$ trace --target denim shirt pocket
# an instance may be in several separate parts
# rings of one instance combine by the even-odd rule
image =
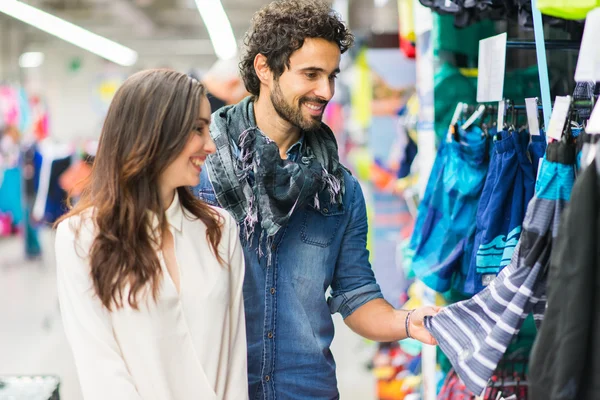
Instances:
[[[191,188],[194,196],[204,202],[210,205],[215,206],[219,206],[216,196],[212,187],[210,183],[201,182],[198,186]]]
[[[209,190],[202,190],[198,192],[198,198],[208,204],[214,206],[219,206],[218,202],[215,195],[213,191]]]
[[[333,204],[328,201],[323,201],[323,196],[320,194],[320,208],[316,209],[311,205],[305,207],[303,221],[300,234],[302,242],[324,248],[329,246],[338,232],[337,232],[342,220],[344,209],[343,205]]]

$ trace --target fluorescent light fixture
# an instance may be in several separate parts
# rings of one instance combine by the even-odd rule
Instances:
[[[207,29],[215,52],[219,59],[229,59],[237,56],[237,46],[230,22],[220,0],[195,0],[197,7]]]
[[[91,32],[71,23],[16,0],[0,0],[0,11],[10,16],[75,45],[111,61],[124,66],[130,66],[136,63],[138,56],[136,52],[126,47]]]
[[[42,65],[44,61],[44,54],[40,52],[26,52],[21,55],[19,59],[19,64],[21,68],[36,68]]]
[[[390,0],[374,0],[374,3],[375,7],[380,8],[381,8],[387,5],[389,1]]]

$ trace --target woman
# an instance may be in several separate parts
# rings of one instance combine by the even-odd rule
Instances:
[[[106,117],[91,177],[75,207],[57,224],[56,249],[59,299],[66,333],[73,351],[85,400],[158,399],[162,400],[217,399],[247,399],[246,343],[242,289],[244,266],[236,222],[226,213],[194,199],[188,187],[197,185],[205,158],[216,150],[209,134],[210,108],[203,86],[196,80],[170,70],[149,70],[132,75],[116,93]]]

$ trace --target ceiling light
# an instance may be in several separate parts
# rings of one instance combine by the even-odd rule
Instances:
[[[8,15],[75,45],[111,61],[124,66],[130,66],[136,63],[138,56],[136,52],[128,48],[50,14],[16,0],[0,0],[0,11]]]
[[[207,29],[215,52],[219,59],[229,59],[237,56],[237,46],[234,34],[229,20],[220,0],[195,0],[197,7]]]
[[[42,65],[44,61],[44,54],[40,52],[26,52],[21,55],[19,59],[19,64],[21,68],[36,68]]]

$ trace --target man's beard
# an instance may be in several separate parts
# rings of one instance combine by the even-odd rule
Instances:
[[[321,104],[325,106],[328,103],[317,98],[302,97],[296,107],[288,103],[285,99],[281,90],[280,84],[276,80],[274,83],[274,90],[270,93],[270,98],[274,108],[277,113],[281,118],[304,131],[313,131],[320,128],[322,119],[322,114],[319,116],[310,116],[308,119],[304,117],[301,106],[305,103],[309,102],[317,104]]]

